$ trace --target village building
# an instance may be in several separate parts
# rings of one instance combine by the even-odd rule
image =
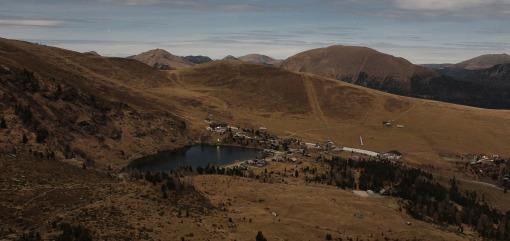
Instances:
[[[402,158],[402,153],[396,150],[392,150],[388,152],[386,152],[384,153],[379,156],[383,159],[394,160],[398,160]]]
[[[304,143],[304,146],[308,149],[320,149],[320,145],[316,143],[311,143],[308,142]]]
[[[371,151],[360,149],[346,147],[342,147],[341,150],[345,152],[347,152],[359,154],[368,156],[373,157],[378,157],[379,155],[379,153],[372,151]]]
[[[259,167],[263,167],[267,165],[266,161],[263,159],[255,159],[253,160],[248,160],[245,162],[247,165]]]

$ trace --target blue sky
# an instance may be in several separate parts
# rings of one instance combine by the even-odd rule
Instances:
[[[21,39],[65,48],[83,52],[93,50],[107,56],[127,56],[151,49],[162,48],[178,55],[207,55],[213,58],[221,58],[230,54],[236,56],[252,53],[260,53],[279,58],[285,58],[304,50],[336,44],[367,46],[392,55],[403,57],[415,63],[434,63],[457,62],[485,53],[510,53],[510,0],[295,0],[76,0],[0,0],[0,37]]]

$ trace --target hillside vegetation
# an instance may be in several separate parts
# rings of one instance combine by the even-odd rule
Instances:
[[[140,87],[155,86],[172,82],[164,74],[134,60],[115,58],[106,58],[23,42],[0,39],[0,109],[7,126],[6,135],[2,135],[1,145],[7,150],[25,145],[29,148],[60,158],[77,158],[93,164],[97,161],[105,165],[125,163],[134,155],[152,152],[163,147],[168,148],[182,140],[186,125],[183,119],[170,112],[173,108],[170,104],[160,105],[154,103],[150,98],[139,91]]]

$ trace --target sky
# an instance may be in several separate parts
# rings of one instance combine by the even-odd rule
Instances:
[[[0,37],[24,40],[83,52],[96,51],[102,55],[124,57],[159,47],[177,55],[206,55],[216,59],[229,55],[239,56],[252,53],[259,53],[283,59],[305,50],[338,44],[370,47],[382,52],[407,59],[416,64],[433,63],[454,63],[487,53],[510,53],[510,0],[213,0],[0,0]]]

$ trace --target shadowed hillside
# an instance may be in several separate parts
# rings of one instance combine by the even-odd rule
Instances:
[[[170,112],[173,108],[170,104],[158,105],[138,90],[140,88],[172,83],[164,74],[134,60],[115,58],[107,58],[12,40],[0,39],[0,110],[7,123],[9,133],[0,140],[4,148],[11,148],[21,144],[28,145],[31,149],[53,154],[60,158],[76,158],[93,163],[97,160],[101,162],[108,160],[108,164],[125,162],[138,152],[151,152],[162,146],[172,146],[185,131],[186,126],[182,119]]]

